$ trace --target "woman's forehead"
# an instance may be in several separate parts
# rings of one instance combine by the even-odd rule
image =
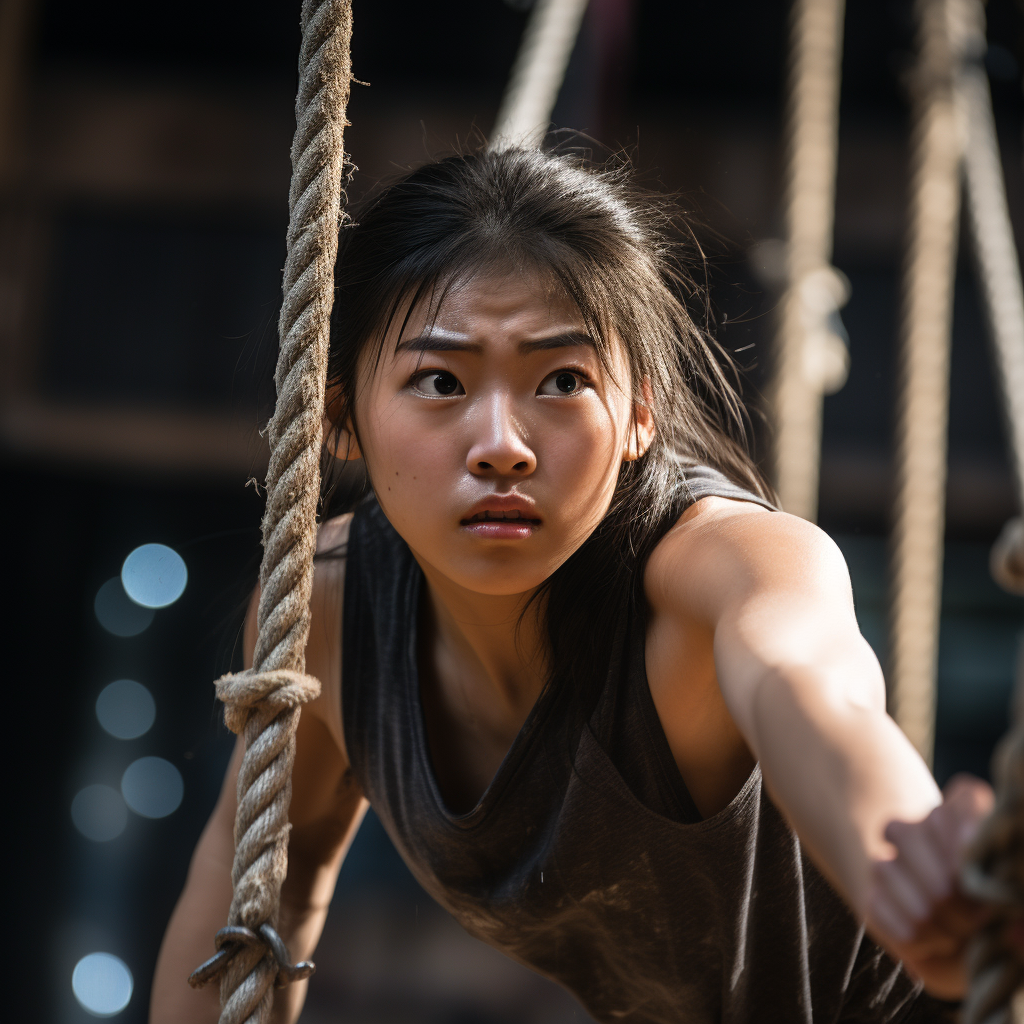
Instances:
[[[407,300],[403,315],[395,319],[391,334],[396,343],[429,329],[483,340],[496,334],[521,334],[556,329],[587,333],[583,316],[578,307],[558,282],[538,272],[511,269],[465,276],[431,289],[413,302]]]
[[[523,355],[543,350],[590,351],[597,359],[593,371],[620,390],[627,389],[631,375],[626,347],[614,329],[601,332],[582,312],[558,281],[538,273],[513,270],[469,275],[430,289],[412,289],[398,307],[375,353],[364,349],[361,374],[364,381],[375,378],[386,365],[397,367],[412,353],[421,364],[427,353],[465,351],[481,355],[494,348]]]

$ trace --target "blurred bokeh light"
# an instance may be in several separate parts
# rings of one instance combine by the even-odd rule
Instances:
[[[75,967],[72,977],[72,987],[76,997],[86,1011],[97,1017],[109,1017],[119,1014],[128,1004],[131,998],[133,983],[131,974],[124,962],[111,954],[96,952],[83,957]]]
[[[124,830],[127,820],[127,813],[125,802],[117,791],[107,785],[94,784],[85,787],[76,794],[71,805],[71,815],[76,827],[87,838],[96,842],[107,842],[119,836]]]
[[[170,547],[155,542],[139,546],[129,554],[121,568],[121,582],[128,597],[137,604],[147,608],[163,608],[175,602],[183,594],[187,581],[187,568],[183,559]]]
[[[121,781],[121,792],[129,808],[136,813],[148,818],[162,818],[174,812],[180,806],[184,792],[184,785],[181,774],[173,764],[160,757],[146,756],[131,763],[125,771]]]
[[[135,739],[145,734],[152,726],[156,716],[156,707],[152,696],[145,686],[132,680],[122,679],[113,682],[104,687],[96,701],[96,714],[101,725],[110,735],[123,740]]]
[[[97,620],[107,631],[116,636],[123,637],[134,636],[146,630],[153,620],[154,614],[151,608],[144,607],[132,601],[125,591],[120,576],[107,580],[97,592],[94,601],[94,609]]]

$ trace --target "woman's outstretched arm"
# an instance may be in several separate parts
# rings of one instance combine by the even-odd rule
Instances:
[[[979,908],[957,892],[956,874],[961,850],[990,802],[990,790],[977,780],[959,783],[945,802],[924,762],[885,711],[885,690],[881,670],[856,621],[848,572],[840,551],[824,533],[802,519],[723,499],[705,499],[665,538],[649,591],[656,612],[680,622],[702,622],[713,639],[714,671],[728,711],[761,767],[768,790],[817,864],[879,940],[923,978],[933,994],[954,997],[963,991],[963,945],[978,921]]]
[[[323,927],[339,869],[367,806],[345,758],[340,723],[340,663],[341,599],[344,561],[318,562],[314,581],[310,636],[306,654],[307,671],[321,679],[323,694],[303,709],[298,729],[290,813],[289,872],[282,891],[279,929],[294,962],[311,958]],[[239,740],[225,778],[220,798],[194,852],[185,887],[174,911],[159,954],[150,1005],[151,1024],[213,1024],[219,1017],[219,986],[214,983],[195,991],[185,981],[191,972],[214,952],[213,936],[225,924],[230,903],[237,774],[243,747]],[[298,1017],[307,986],[305,981],[276,991],[274,1021],[294,1022]],[[247,616],[244,642],[246,667],[251,665],[255,640],[255,611],[258,598],[254,596]],[[321,530],[323,548],[344,542],[348,522],[328,524]]]

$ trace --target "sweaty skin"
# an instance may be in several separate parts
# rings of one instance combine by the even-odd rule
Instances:
[[[608,509],[621,461],[640,456],[653,439],[657,416],[631,396],[624,354],[615,343],[607,373],[569,300],[534,277],[512,275],[456,283],[435,318],[414,308],[400,340],[394,329],[377,364],[369,345],[362,359],[354,416],[338,449],[365,459],[380,504],[417,559],[427,582],[420,660],[424,710],[438,784],[453,811],[470,809],[484,792],[542,688],[546,669],[542,622],[530,611],[516,634],[521,609],[535,589],[580,546]],[[654,550],[644,576],[650,619],[646,647],[649,684],[669,745],[698,808],[707,817],[729,804],[758,760],[770,793],[817,864],[882,943],[941,997],[963,992],[963,949],[982,912],[955,888],[960,851],[991,802],[991,790],[976,780],[961,780],[943,801],[925,765],[887,714],[881,668],[857,628],[846,564],[827,535],[803,520],[740,501],[707,497],[690,508]],[[331,559],[317,563],[307,666],[323,683],[323,696],[302,711],[294,779],[289,877],[282,895],[282,932],[295,959],[312,956],[342,859],[367,805],[347,766],[340,719],[341,606],[345,562]],[[227,912],[237,754],[217,806],[193,858],[189,878],[165,938],[153,990],[152,1021],[216,1020],[217,993],[190,991],[182,980],[205,955]],[[305,989],[296,985],[277,995],[275,1020],[295,1021]],[[347,537],[349,516],[322,526],[320,548],[329,549]],[[251,609],[246,638],[249,658],[254,638]]]

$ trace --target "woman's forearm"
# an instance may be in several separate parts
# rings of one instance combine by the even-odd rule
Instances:
[[[231,879],[233,847],[229,830],[225,837],[223,823],[216,812],[207,826],[193,856],[185,888],[174,910],[159,953],[150,1001],[150,1024],[180,1024],[185,1021],[201,1024],[216,1024],[220,1011],[218,984],[212,983],[199,990],[192,989],[187,982],[188,975],[215,951],[213,943],[215,934],[226,922],[232,894]]]
[[[179,1024],[183,1021],[210,1024],[217,1021],[220,1012],[219,986],[215,981],[196,991],[185,980],[197,965],[214,953],[213,938],[227,920],[232,895],[230,877],[233,847],[215,813],[196,848],[184,891],[173,913],[159,956],[152,990],[150,1024]],[[322,843],[302,843],[302,830],[295,830],[290,844],[289,873],[282,892],[278,929],[294,962],[312,957],[323,928],[335,882],[345,849],[333,843],[325,850]],[[300,982],[276,991],[273,1015],[274,1024],[288,1024],[297,1020],[305,997],[306,982]],[[353,817],[352,834],[358,826],[363,807]]]
[[[757,750],[768,791],[790,822],[818,866],[862,918],[867,914],[872,862],[892,857],[895,851],[883,833],[891,821],[921,821],[942,799],[926,765],[890,717],[880,708],[845,696],[860,690],[820,678],[809,668],[788,671],[773,670],[761,681],[754,710]]]

